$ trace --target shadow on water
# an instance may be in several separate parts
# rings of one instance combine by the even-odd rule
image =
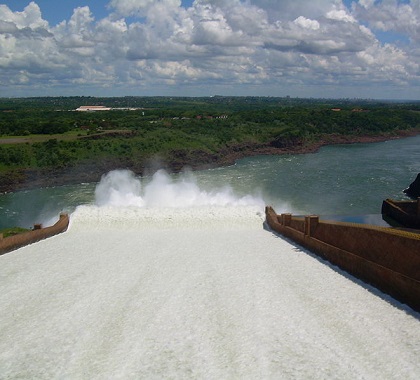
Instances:
[[[343,276],[351,281],[356,284],[362,287],[369,292],[379,298],[396,308],[402,311],[416,319],[420,321],[420,314],[407,305],[400,302],[389,295],[381,291],[375,287],[363,281],[347,272],[335,265],[326,260],[304,247],[276,232],[271,229],[265,221],[263,227],[266,231],[271,233],[276,237],[286,241],[293,246],[296,252],[301,252],[305,253],[313,258],[322,264],[327,266],[337,273]]]
[[[384,227],[398,229],[420,234],[420,230],[406,227],[390,217],[380,214],[371,214],[367,215],[362,215],[346,216],[340,215],[320,216],[320,220],[325,221],[332,221],[350,223],[360,224],[380,227]]]
[[[320,220],[324,220],[350,223],[363,224],[384,227],[395,227],[395,225],[390,224],[391,222],[383,219],[382,214],[369,214],[365,215],[330,215],[320,216]]]
[[[395,228],[400,229],[409,230],[414,233],[420,233],[420,230],[413,229],[407,228],[395,220],[385,215],[379,214],[368,214],[364,215],[319,215],[320,221],[326,221],[339,222],[360,224],[381,227]],[[295,215],[303,218],[305,215]]]

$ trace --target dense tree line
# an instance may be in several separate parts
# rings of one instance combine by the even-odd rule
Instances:
[[[284,98],[240,97],[215,97],[208,98],[175,98],[155,97],[95,98],[87,97],[51,98],[0,99],[0,137],[46,135],[44,141],[15,144],[0,144],[0,170],[29,167],[40,168],[71,166],[81,161],[113,157],[140,161],[157,154],[165,156],[177,151],[199,150],[211,154],[232,146],[245,143],[264,144],[280,147],[315,141],[326,134],[357,135],[376,135],[382,133],[392,134],[405,129],[420,128],[420,103],[381,103],[370,101],[340,100],[308,100]],[[139,109],[130,111],[124,109],[98,112],[77,112],[73,110],[82,105],[101,105],[118,108],[135,107]]]

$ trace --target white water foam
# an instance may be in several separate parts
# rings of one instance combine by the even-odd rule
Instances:
[[[95,205],[87,205],[79,206],[71,216],[72,228],[86,228],[86,225],[98,227],[125,228],[129,226],[147,228],[194,228],[211,227],[228,228],[233,226],[254,225],[262,226],[264,219],[264,201],[260,197],[248,195],[242,197],[236,196],[230,187],[209,191],[201,189],[198,185],[192,173],[184,172],[176,180],[163,170],[157,171],[150,180],[137,178],[130,170],[117,170],[109,173],[103,177],[95,190]]]
[[[210,228],[236,228],[255,226],[262,227],[265,217],[259,207],[253,206],[208,206],[188,208],[149,208],[105,206],[101,207],[93,206],[81,206],[71,215],[71,227],[76,229],[85,228],[93,229],[102,228],[123,229],[132,228],[141,228],[145,229],[156,228],[166,229],[164,228],[192,229],[205,228],[210,230]]]
[[[67,232],[0,257],[2,291],[0,295],[0,378],[51,379],[307,379],[417,379],[420,372],[420,336],[419,315],[394,306],[297,247],[262,228],[263,216],[259,205],[213,204],[190,207],[170,207],[164,202],[153,203],[146,195],[148,184],[132,184],[138,179],[132,178],[115,186],[115,177],[108,177],[110,185],[99,185],[98,205],[79,207],[71,217],[73,226]],[[182,203],[176,195],[179,184],[170,181],[173,190],[169,198],[178,206]],[[120,194],[113,192],[117,186],[121,186]],[[194,194],[208,193],[195,189]]]
[[[96,204],[99,206],[133,206],[149,208],[180,208],[210,206],[247,206],[251,205],[255,206],[264,207],[264,202],[261,197],[251,196],[237,197],[229,186],[213,191],[208,191],[200,189],[192,173],[187,171],[182,173],[177,180],[167,174],[164,170],[160,170],[155,173],[150,181],[142,185],[141,179],[136,177],[131,171],[125,170],[117,170],[109,173],[102,178],[95,191]]]
[[[203,190],[198,185],[192,173],[184,172],[176,179],[162,170],[157,171],[150,180],[142,180],[127,170],[115,170],[103,176],[95,191],[95,205],[87,205],[79,206],[71,217],[72,228],[100,227],[121,228],[137,227],[148,228],[203,228],[235,228],[246,225],[262,226],[264,219],[264,202],[260,197],[247,195],[242,197],[236,196],[231,188],[227,186],[221,189],[210,191]]]

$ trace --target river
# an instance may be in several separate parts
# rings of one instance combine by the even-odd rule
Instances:
[[[377,143],[328,146],[313,154],[251,157],[240,160],[233,166],[194,172],[195,180],[202,190],[213,191],[228,186],[239,196],[249,194],[261,197],[266,204],[270,204],[279,212],[291,212],[297,214],[342,215],[351,216],[380,214],[382,200],[388,198],[405,199],[402,190],[412,182],[420,171],[420,136]],[[0,229],[13,226],[29,228],[35,223],[50,224],[61,211],[72,211],[78,205],[93,202],[95,184],[79,184],[81,185],[38,189],[0,195]]]

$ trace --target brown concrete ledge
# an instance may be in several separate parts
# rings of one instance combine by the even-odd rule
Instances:
[[[4,238],[0,234],[0,255],[1,255],[19,248],[33,243],[53,236],[63,232],[67,230],[69,223],[69,218],[68,214],[60,214],[59,220],[52,226],[44,228],[38,224],[35,225],[33,230],[28,232],[22,233],[17,235]]]
[[[354,276],[388,294],[397,300],[408,305],[420,313],[420,234],[403,231],[392,228],[380,227],[358,224],[327,221],[320,221],[318,216],[294,217],[290,214],[277,215],[271,207],[266,207],[266,220],[271,229],[292,240]]]

